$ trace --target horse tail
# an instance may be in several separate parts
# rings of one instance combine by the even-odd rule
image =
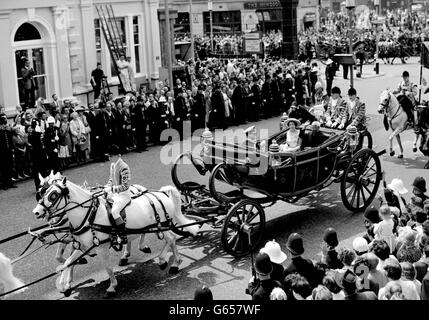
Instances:
[[[4,286],[4,291],[6,292],[14,290],[25,285],[20,279],[16,278],[13,274],[13,269],[12,265],[11,260],[2,253],[0,251],[0,281]],[[10,294],[11,295],[19,293],[24,291],[28,288],[24,288],[22,289]],[[4,296],[8,298],[9,295]]]
[[[183,225],[193,223],[194,221],[184,216],[181,209],[182,204],[181,195],[179,191],[173,186],[165,186],[160,189],[161,192],[165,192],[173,201],[175,209],[175,215],[174,217],[180,225]],[[195,236],[196,236],[201,226],[197,225],[193,225],[191,226],[185,227],[184,230],[190,233]]]

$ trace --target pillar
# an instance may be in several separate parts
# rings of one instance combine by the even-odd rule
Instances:
[[[60,97],[70,96],[73,94],[72,81],[71,69],[70,60],[70,56],[67,29],[68,28],[67,7],[53,7],[52,10],[54,15],[55,23],[56,52],[57,60],[57,70],[59,85],[59,91],[55,93]]]
[[[152,51],[150,56],[152,60],[151,74],[150,75],[151,79],[159,79],[159,67],[161,67],[161,58],[160,37],[158,17],[158,8],[159,0],[149,0],[149,8],[150,26],[151,40],[150,44],[152,47]]]
[[[289,59],[296,59],[299,53],[299,49],[297,29],[297,10],[298,0],[280,0],[282,7],[282,16],[283,22],[282,31],[283,35],[282,54],[283,57]]]
[[[13,39],[10,34],[10,22],[9,18],[12,11],[0,11],[0,39],[5,39],[2,42],[2,47],[0,51],[0,104],[5,107],[7,114],[11,113],[15,110],[15,106],[19,104],[19,99],[18,86],[16,78],[15,56],[12,47],[11,39]]]
[[[80,8],[81,12],[82,22],[82,29],[85,32],[82,32],[82,36],[84,59],[84,67],[85,71],[84,75],[85,83],[89,85],[91,71],[96,68],[97,59],[95,54],[96,50],[95,38],[94,25],[94,21],[93,0],[81,0]]]

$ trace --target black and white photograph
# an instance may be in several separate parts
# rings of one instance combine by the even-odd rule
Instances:
[[[318,306],[300,306],[299,300],[429,300],[429,0],[17,0],[0,2],[0,248],[0,304],[23,308],[34,301],[103,301],[108,312],[110,301],[139,300],[142,306],[167,319],[234,318],[270,319],[292,306],[301,312],[317,312]],[[285,302],[267,307],[272,299]]]

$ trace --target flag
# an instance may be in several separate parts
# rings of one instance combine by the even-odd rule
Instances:
[[[429,42],[423,42],[422,46],[421,63],[423,67],[428,68],[429,68]]]

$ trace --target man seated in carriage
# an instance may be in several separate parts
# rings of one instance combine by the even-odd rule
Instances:
[[[320,146],[327,138],[320,130],[320,122],[316,121],[315,121],[311,123],[313,124],[307,126],[302,130],[300,135],[301,139],[301,150],[306,150]]]
[[[351,126],[355,126],[359,132],[366,128],[366,108],[365,103],[361,102],[357,96],[357,92],[355,88],[350,88],[348,91],[349,100],[347,104],[348,117],[347,128]]]
[[[332,128],[336,128],[341,125],[343,129],[347,120],[347,105],[345,100],[341,96],[341,91],[339,87],[334,87],[331,91],[331,96],[328,101],[325,105],[326,110],[325,115],[325,123],[326,127]]]
[[[417,93],[417,85],[410,81],[409,76],[409,71],[404,71],[402,75],[402,80],[397,88],[398,89],[393,90],[393,94],[397,94],[397,98],[404,110],[407,114],[409,123],[412,127],[418,121],[415,121],[414,109],[417,103],[416,99]]]

